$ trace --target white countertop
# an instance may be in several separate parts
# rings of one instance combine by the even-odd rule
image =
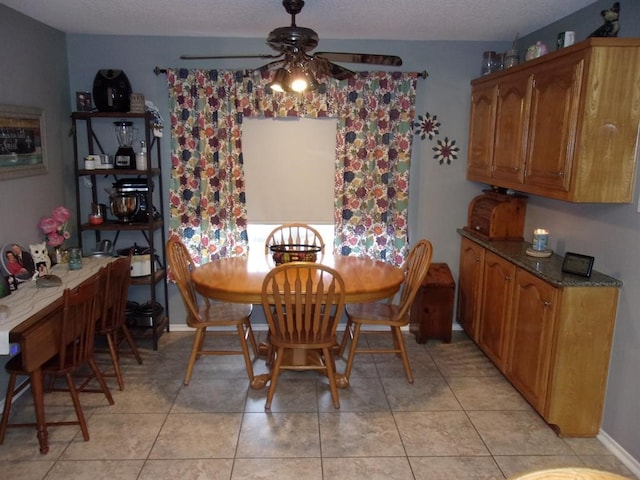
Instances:
[[[53,267],[51,273],[59,277],[63,284],[57,287],[38,288],[33,280],[19,284],[18,289],[7,296],[0,299],[0,304],[9,308],[4,315],[0,315],[0,355],[10,355],[9,333],[13,328],[62,297],[65,288],[73,288],[99,271],[99,269],[115,259],[112,257],[84,257],[83,266],[80,270],[70,271],[67,264],[60,264]]]

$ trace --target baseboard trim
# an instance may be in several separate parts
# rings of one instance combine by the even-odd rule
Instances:
[[[632,456],[605,432],[601,430],[597,436],[598,439],[637,477],[640,478],[640,462]]]

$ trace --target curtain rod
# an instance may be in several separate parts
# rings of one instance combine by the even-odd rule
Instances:
[[[156,75],[165,74],[166,74],[167,70],[166,68],[161,68],[157,66],[156,66],[153,71]],[[414,73],[420,78],[425,79],[429,76],[426,70],[421,71],[423,72],[406,72],[409,73]]]

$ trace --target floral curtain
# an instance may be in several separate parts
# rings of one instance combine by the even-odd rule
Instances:
[[[359,255],[383,260],[396,265],[402,264],[407,253],[409,173],[412,139],[412,123],[415,116],[415,95],[417,76],[413,74],[383,73],[362,73],[347,80],[341,97],[339,123],[336,147],[336,168],[335,249],[344,255]]]
[[[247,245],[246,226],[247,222],[241,140],[241,126],[244,117],[337,117],[340,121],[336,136],[336,176],[335,247],[341,254],[365,255],[401,265],[406,253],[409,167],[417,74],[394,72],[360,73],[345,81],[321,77],[318,90],[299,95],[272,93],[267,85],[271,80],[271,72],[265,72],[259,77],[240,72],[180,69],[167,71],[170,98],[172,167],[170,194],[170,233],[180,234],[197,262],[246,253]]]
[[[238,90],[243,88],[244,76],[240,73],[228,71],[179,69],[167,71],[169,90],[171,135],[171,176],[169,193],[170,221],[169,226],[170,234],[176,233],[181,237],[192,255],[196,263],[245,253],[247,248],[245,189],[240,134]]]

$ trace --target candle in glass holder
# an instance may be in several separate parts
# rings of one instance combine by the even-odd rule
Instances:
[[[548,248],[549,230],[538,228],[533,230],[533,239],[532,246],[533,250],[538,251],[546,251]]]

